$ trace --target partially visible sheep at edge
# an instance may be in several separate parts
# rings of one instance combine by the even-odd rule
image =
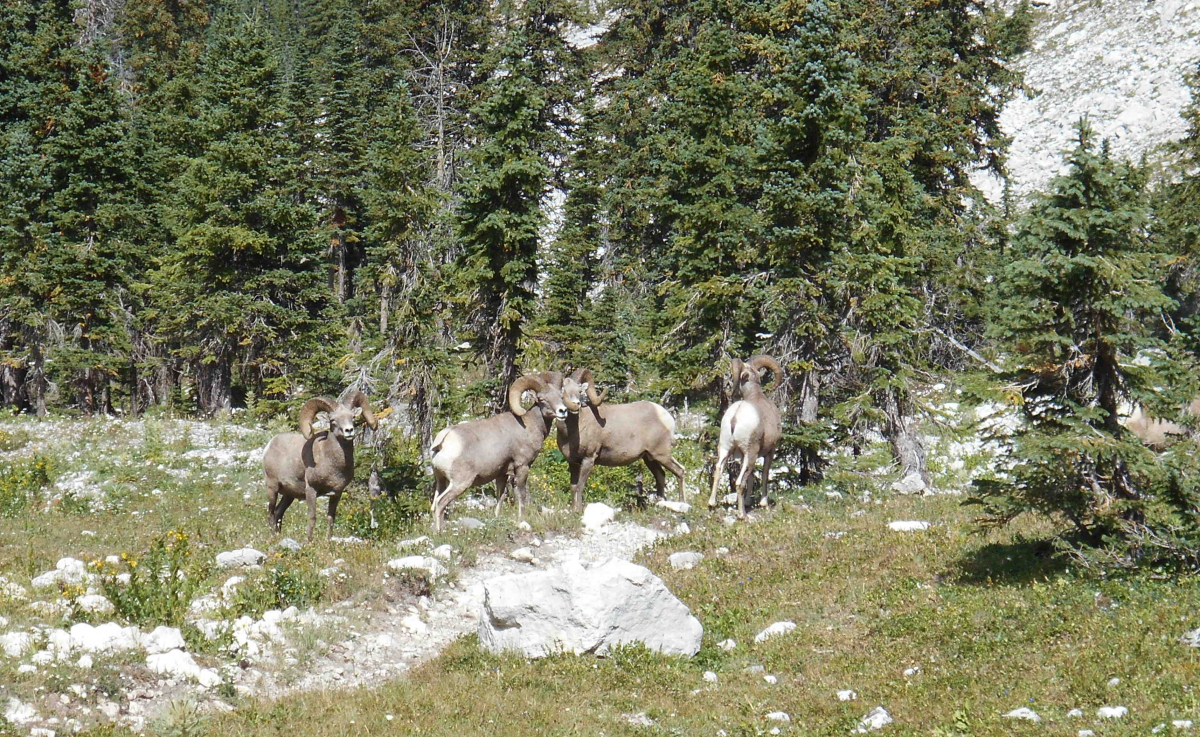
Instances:
[[[528,502],[527,481],[531,465],[538,456],[556,418],[565,419],[568,411],[562,397],[562,373],[545,371],[539,375],[529,374],[518,379],[508,388],[509,411],[485,419],[461,423],[444,429],[435,437],[431,449],[433,453],[432,464],[435,481],[435,494],[432,506],[433,529],[440,533],[446,507],[467,488],[496,482],[498,500],[502,500],[510,483],[516,490],[519,517],[523,517],[524,507]],[[528,411],[522,406],[524,392],[534,393],[534,404]]]
[[[316,519],[316,501],[319,496],[328,496],[328,534],[332,536],[337,507],[342,493],[352,480],[354,472],[354,421],[359,412],[368,426],[375,430],[377,421],[365,394],[357,391],[336,402],[324,397],[310,399],[302,407],[298,421],[300,432],[280,433],[269,442],[264,452],[263,462],[268,502],[268,523],[273,531],[280,532],[283,514],[294,500],[307,501],[309,515],[307,538],[312,541]],[[314,434],[312,424],[319,413],[326,413],[330,430]]]

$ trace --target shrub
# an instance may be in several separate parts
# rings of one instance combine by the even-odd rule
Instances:
[[[13,517],[21,513],[33,501],[37,499],[41,491],[52,482],[54,462],[49,457],[38,455],[27,460],[14,462],[6,467],[0,468],[0,517]]]
[[[93,561],[92,566],[99,574],[104,595],[113,603],[116,614],[128,623],[141,626],[152,625],[181,626],[191,601],[208,573],[207,566],[196,564],[192,559],[188,536],[182,532],[173,530],[153,539],[148,550],[141,558],[125,553],[121,555],[121,565],[114,566],[102,561]],[[122,567],[129,577],[128,583],[123,583],[118,577]]]
[[[233,616],[245,616],[260,617],[264,611],[274,609],[285,609],[291,606],[303,609],[317,604],[324,593],[325,581],[317,572],[297,561],[279,561],[257,577],[249,579],[238,586],[234,599],[229,608]]]

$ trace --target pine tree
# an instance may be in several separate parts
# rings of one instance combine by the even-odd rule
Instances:
[[[1019,221],[1012,248],[1013,258],[999,285],[1001,310],[995,317],[994,334],[1012,352],[1011,399],[1020,405],[1026,423],[1011,437],[1010,457],[997,477],[979,482],[974,503],[982,505],[987,522],[1004,523],[1029,510],[1062,522],[1075,545],[1106,545],[1114,560],[1130,566],[1160,555],[1151,541],[1163,534],[1176,535],[1183,521],[1198,531],[1195,511],[1184,502],[1200,482],[1190,461],[1162,463],[1119,423],[1118,408],[1122,400],[1146,401],[1151,407],[1182,406],[1196,391],[1195,380],[1171,385],[1165,396],[1155,389],[1166,371],[1177,377],[1187,374],[1186,356],[1154,336],[1153,327],[1172,306],[1160,280],[1146,277],[1163,270],[1167,257],[1146,237],[1149,219],[1144,172],[1113,157],[1085,119],[1079,123],[1076,147],[1065,157],[1070,170],[1052,181],[1049,189]],[[1137,357],[1152,358],[1149,368],[1138,367]]]
[[[235,380],[262,396],[288,396],[295,389],[292,371],[321,345],[317,322],[324,301],[318,270],[323,261],[314,205],[304,198],[294,119],[290,119],[278,59],[273,55],[260,19],[249,17],[219,19],[202,63],[200,82],[203,149],[172,184],[170,226],[176,241],[154,275],[158,328],[190,370],[196,384],[198,405],[207,414],[230,406]]]
[[[501,5],[500,36],[487,64],[487,78],[481,83],[480,98],[472,112],[473,128],[480,141],[472,151],[457,213],[462,252],[458,274],[462,306],[467,314],[476,349],[486,368],[486,389],[494,409],[505,407],[507,387],[517,378],[522,339],[537,307],[538,257],[546,220],[543,205],[553,176],[555,155],[564,149],[564,137],[570,126],[568,110],[578,88],[580,62],[563,37],[576,10],[568,0],[539,0]]]

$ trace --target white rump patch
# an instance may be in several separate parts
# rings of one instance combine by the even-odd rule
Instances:
[[[668,431],[668,432],[673,438],[675,430],[675,420],[667,410],[658,404],[654,404],[655,410],[660,421]]]
[[[448,428],[439,433],[435,441],[434,447],[438,449],[431,462],[432,466],[444,475],[448,476],[452,466],[463,453],[464,449],[464,444],[461,437]]]
[[[745,448],[748,444],[752,435],[760,423],[759,414],[752,404],[744,401],[738,401],[730,406],[723,417],[721,427],[720,448],[727,450],[732,447]]]
[[[450,431],[451,427],[446,427],[436,435],[431,445],[431,451],[437,451],[443,440]]]

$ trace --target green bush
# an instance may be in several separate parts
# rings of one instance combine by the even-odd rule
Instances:
[[[317,604],[324,593],[325,581],[317,572],[297,561],[281,561],[256,576],[247,580],[237,587],[233,602],[228,606],[233,617],[248,616],[258,618],[266,611],[273,609],[285,609],[291,606],[304,609]]]
[[[0,469],[0,517],[13,517],[19,514],[33,501],[37,499],[41,491],[51,483],[54,465],[53,460],[46,456],[38,455],[27,460],[14,462]]]
[[[361,501],[352,497],[347,500],[351,502],[345,514],[341,516],[340,525],[351,535],[370,540],[393,540],[405,535],[430,514],[430,501],[422,495],[409,491],[402,491],[393,498],[383,497]]]
[[[201,584],[208,574],[207,566],[193,562],[188,536],[182,532],[173,530],[153,539],[148,550],[141,558],[125,553],[120,556],[123,565],[114,566],[102,561],[94,561],[91,565],[99,573],[103,593],[113,604],[117,615],[128,623],[140,626],[181,626],[192,599],[199,591]],[[129,576],[129,583],[123,583],[118,577],[122,567]]]

